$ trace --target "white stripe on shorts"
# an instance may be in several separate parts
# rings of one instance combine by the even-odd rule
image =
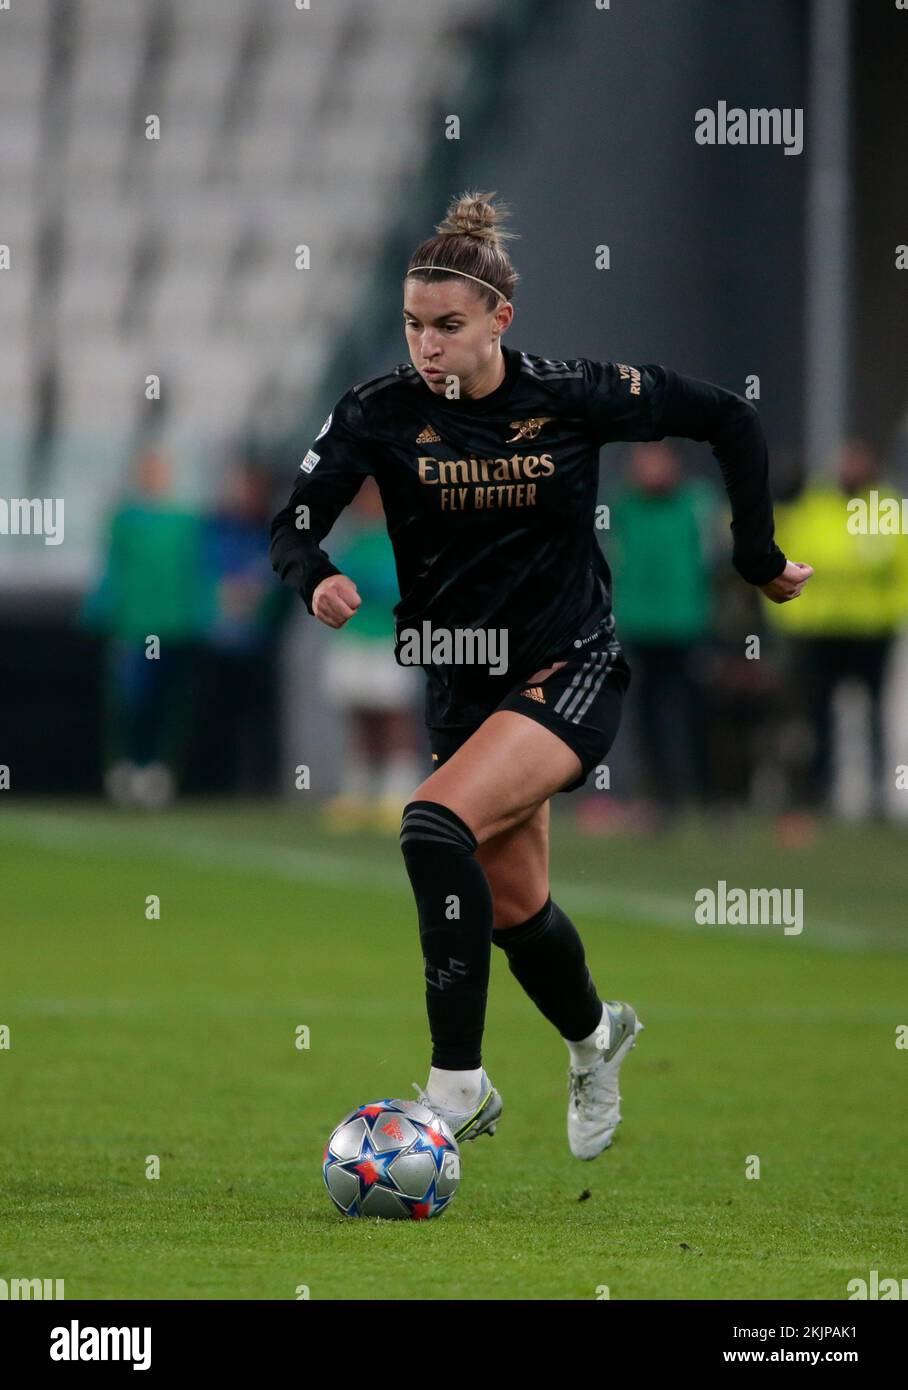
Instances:
[[[571,722],[579,722],[579,716],[574,717],[573,712],[589,690],[598,673],[604,674],[602,668],[607,652],[594,652],[580,667],[572,679],[570,684],[562,694],[555,706],[555,711]]]
[[[601,671],[598,675],[594,686],[584,703],[574,718],[573,722],[581,722],[593,700],[598,694],[614,663],[615,658],[613,653],[606,653],[606,661]]]

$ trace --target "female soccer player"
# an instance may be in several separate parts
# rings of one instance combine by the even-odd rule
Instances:
[[[336,630],[352,619],[361,602],[353,579],[340,573],[319,544],[369,473],[378,481],[396,561],[401,597],[394,609],[398,662],[416,662],[426,670],[426,720],[435,767],[403,810],[400,840],[418,911],[432,1052],[424,1100],[464,1141],[494,1131],[503,1105],[481,1062],[492,941],[506,952],[509,969],[569,1047],[568,1139],[574,1156],[589,1160],[609,1146],[620,1117],[619,1068],[642,1025],[629,1003],[599,999],[576,927],[551,897],[548,878],[549,801],[554,793],[578,790],[605,757],[615,739],[630,671],[615,633],[610,576],[595,530],[599,448],[607,442],[686,437],[712,444],[731,504],[734,567],[776,603],[796,598],[813,570],[788,561],[775,544],[766,447],[757,411],[738,395],[663,367],[578,359],[555,361],[504,346],[517,277],[504,246],[503,208],[481,193],[462,196],[412,257],[404,282],[403,317],[411,362],[348,390],[336,405],[303,461],[290,501],[272,522],[272,566],[318,619]]]

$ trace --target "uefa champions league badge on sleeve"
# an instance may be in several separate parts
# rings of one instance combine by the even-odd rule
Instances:
[[[321,429],[317,435],[315,442],[322,438],[327,432],[331,425],[333,417],[333,410],[327,418]]]
[[[310,473],[314,468],[321,458],[319,454],[310,449],[304,458],[300,466],[301,470]]]

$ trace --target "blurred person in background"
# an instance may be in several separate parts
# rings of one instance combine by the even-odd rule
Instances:
[[[712,577],[710,650],[706,653],[701,676],[710,813],[724,826],[734,817],[746,816],[754,807],[765,809],[781,802],[792,732],[785,710],[792,701],[786,655],[776,629],[767,626],[765,609],[757,589],[736,584],[720,562]],[[772,484],[773,496],[779,502],[790,500],[801,488],[803,461],[800,449],[792,444],[775,448]],[[715,536],[720,554],[728,512],[720,507],[714,515],[719,525]]]
[[[107,640],[102,738],[105,791],[112,802],[161,808],[173,799],[182,772],[190,732],[201,623],[200,517],[173,496],[173,460],[163,449],[145,447],[135,460],[132,485],[110,520],[105,567],[100,583],[84,602],[78,619],[82,625],[103,633]]]
[[[636,829],[665,827],[686,807],[703,803],[707,797],[708,775],[703,719],[702,644],[710,635],[712,573],[715,565],[714,533],[720,510],[714,489],[704,479],[684,477],[678,451],[666,442],[639,443],[631,450],[624,483],[616,491],[610,514],[610,557],[622,614],[622,638],[634,675],[635,694],[632,698],[645,801],[632,815]],[[609,803],[594,801],[586,807],[586,816]]]
[[[362,602],[356,626],[342,628],[326,652],[322,675],[322,692],[345,719],[347,742],[339,793],[325,804],[322,817],[329,828],[341,832],[369,825],[398,835],[403,809],[421,770],[413,705],[417,684],[413,673],[394,659],[395,630],[392,610],[399,597],[395,560],[387,532],[380,492],[373,478],[367,479],[350,506],[351,530],[337,548],[344,571],[355,576]]]
[[[205,711],[193,743],[196,764],[207,788],[240,796],[265,795],[274,789],[277,764],[277,636],[292,604],[292,596],[274,588],[269,556],[268,522],[271,509],[271,478],[240,456],[228,470],[219,503],[204,516],[201,532],[201,561],[204,620],[204,646],[201,659],[199,708]]]
[[[722,824],[779,800],[786,729],[784,708],[787,697],[787,665],[766,627],[764,610],[755,591],[743,589],[718,571],[713,590],[713,626],[709,653],[702,670],[710,813]]]
[[[877,457],[866,441],[848,440],[838,450],[835,480],[811,479],[796,499],[779,505],[776,512],[779,543],[784,547],[794,537],[814,556],[816,572],[808,605],[769,605],[768,618],[780,634],[786,635],[795,678],[790,687],[801,692],[800,709],[811,737],[803,758],[803,776],[795,779],[790,812],[779,821],[778,835],[785,844],[812,839],[817,814],[829,808],[833,771],[833,700],[842,681],[854,680],[866,691],[868,716],[864,735],[871,777],[870,816],[883,819],[886,811],[885,787],[889,779],[884,747],[883,702],[889,659],[894,640],[908,614],[908,536],[897,534],[861,534],[848,501],[863,498],[872,522],[871,489],[881,497],[895,497],[894,488],[881,477]]]

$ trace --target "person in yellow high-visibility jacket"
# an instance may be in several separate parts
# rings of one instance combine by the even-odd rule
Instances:
[[[895,637],[908,618],[908,534],[895,528],[902,505],[892,486],[879,478],[877,460],[870,446],[860,441],[849,441],[838,451],[836,480],[811,482],[794,501],[775,505],[777,541],[786,553],[794,541],[810,554],[815,571],[805,603],[768,606],[768,617],[774,627],[788,638],[793,662],[800,679],[815,740],[800,798],[812,812],[827,805],[832,778],[832,706],[836,689],[843,678],[857,679],[866,689],[869,697],[869,741],[873,784],[872,813],[880,817],[885,812],[882,701],[890,653]],[[896,499],[884,506],[881,499]]]

